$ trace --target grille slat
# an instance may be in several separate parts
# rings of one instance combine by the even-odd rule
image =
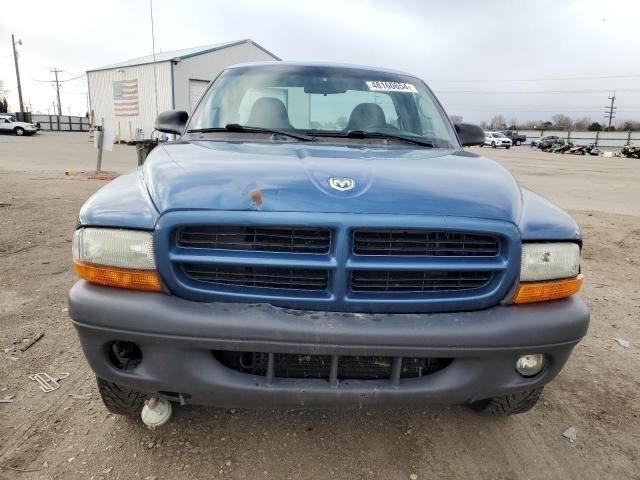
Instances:
[[[354,230],[353,237],[353,253],[357,255],[399,256],[403,255],[416,256],[496,256],[499,252],[499,240],[491,235],[456,232],[420,230],[390,229],[365,230]]]
[[[319,269],[278,268],[270,267],[238,266],[187,264],[183,264],[182,268],[186,276],[195,281],[210,284],[228,285],[269,288],[309,290],[323,290],[327,288],[328,282],[328,271]]]
[[[351,289],[355,292],[425,292],[460,291],[481,288],[488,284],[493,276],[493,272],[445,271],[440,272],[432,271],[423,271],[409,272],[376,270],[372,271],[354,270],[351,274]]]
[[[331,233],[330,229],[304,228],[256,227],[221,226],[192,226],[179,229],[176,236],[176,242],[179,247],[224,250],[305,253],[323,254],[328,253],[331,242]]]
[[[295,354],[275,353],[273,357],[273,375],[277,378],[330,379],[331,371],[331,356],[319,354]],[[337,356],[337,379],[344,380],[370,380],[391,379],[393,357],[379,356]],[[234,370],[258,376],[267,376],[269,360],[267,353],[254,352],[213,351],[214,357],[224,365]],[[413,357],[403,357],[400,378],[415,378],[431,374],[441,370],[451,363],[452,359],[448,358]]]

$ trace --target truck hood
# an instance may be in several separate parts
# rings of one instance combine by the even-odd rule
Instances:
[[[160,214],[175,210],[260,210],[264,211],[444,215],[492,219],[518,223],[522,204],[520,188],[509,172],[496,162],[461,150],[414,148],[380,148],[322,143],[257,143],[212,141],[196,141],[168,143],[153,150],[144,166],[143,175],[149,193]],[[336,177],[341,185],[345,179],[352,179],[356,185],[348,191],[340,191],[330,186],[329,179]]]

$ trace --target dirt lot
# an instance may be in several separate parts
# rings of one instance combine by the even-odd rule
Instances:
[[[324,478],[365,479],[461,479],[640,478],[640,213],[640,161],[564,156],[535,152],[523,147],[503,151],[476,149],[508,166],[520,182],[570,210],[584,230],[583,270],[587,276],[583,294],[592,311],[591,330],[558,378],[545,390],[543,402],[529,414],[499,420],[478,417],[461,407],[397,410],[318,411],[228,411],[199,407],[178,408],[169,426],[151,433],[140,422],[108,414],[99,400],[93,378],[66,313],[66,293],[75,280],[70,263],[70,239],[81,203],[105,182],[74,173],[93,168],[96,155],[85,134],[42,134],[32,138],[0,137],[0,399],[13,395],[13,403],[0,403],[0,478],[188,479],[229,478],[319,479]],[[104,169],[123,172],[135,166],[134,147],[118,147],[104,155]],[[59,390],[45,395],[27,375],[38,372],[69,373]],[[23,353],[23,340],[43,331],[46,336]],[[561,435],[569,426],[578,429],[575,444]],[[614,338],[630,341],[630,348],[622,347]]]

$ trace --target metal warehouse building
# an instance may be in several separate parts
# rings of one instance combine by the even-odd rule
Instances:
[[[278,60],[281,59],[250,39],[156,54],[155,63],[152,55],[126,61],[87,71],[90,106],[96,125],[101,125],[104,118],[104,130],[114,132],[117,138],[124,140],[132,140],[136,138],[149,138],[154,128],[156,116],[156,94],[153,83],[157,81],[158,112],[173,109],[191,111],[200,96],[209,82],[217,76],[226,66],[244,62]]]

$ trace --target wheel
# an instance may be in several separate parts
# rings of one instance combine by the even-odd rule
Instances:
[[[516,140],[515,145],[517,146],[521,146],[522,143],[521,140]]]
[[[507,150],[511,148],[511,146],[507,146],[505,147]]]
[[[481,149],[484,145],[485,144],[480,144],[479,146]]]
[[[495,141],[492,141],[491,143],[491,147],[493,148],[497,148]]]
[[[491,416],[507,416],[515,414],[525,413],[533,408],[540,398],[544,387],[539,387],[531,390],[518,392],[502,396],[495,397],[487,399],[470,402],[469,407],[473,410],[482,415]]]
[[[23,136],[25,132],[25,130],[21,127],[17,127],[14,129],[14,133],[19,136]]]
[[[134,416],[139,414],[144,405],[145,395],[141,393],[115,383],[96,377],[98,389],[102,400],[106,408],[112,413],[122,415],[129,415]]]

